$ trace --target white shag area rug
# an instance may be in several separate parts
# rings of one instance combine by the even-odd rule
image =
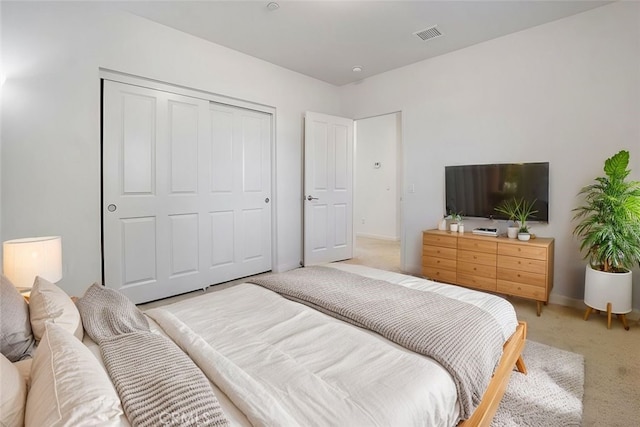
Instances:
[[[584,359],[582,355],[562,350],[532,341],[528,341],[522,355],[528,372],[526,376],[517,372],[513,372],[504,396],[492,423],[492,427],[557,427],[580,426],[582,418],[582,402],[584,391]]]

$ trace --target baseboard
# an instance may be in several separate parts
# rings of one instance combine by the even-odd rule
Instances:
[[[561,305],[574,308],[581,310],[585,310],[586,306],[584,300],[572,298],[560,295],[551,294],[549,299],[549,303]],[[635,309],[625,316],[630,320],[635,321],[640,320],[640,310]]]
[[[577,299],[555,294],[551,294],[549,297],[549,303],[575,308],[577,309],[584,310],[586,307],[582,299]]]
[[[385,236],[381,235],[372,234],[364,233],[356,233],[356,237],[361,237],[390,241],[400,241],[400,239],[396,237]]]

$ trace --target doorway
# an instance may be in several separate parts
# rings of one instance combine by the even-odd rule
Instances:
[[[402,271],[402,169],[402,120],[401,111],[388,114],[356,120],[354,134],[355,143],[354,162],[354,229],[355,239],[353,263],[361,264],[392,271]]]

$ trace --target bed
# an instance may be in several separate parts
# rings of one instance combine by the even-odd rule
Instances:
[[[520,355],[526,338],[526,325],[517,321],[513,307],[500,297],[404,275],[355,265],[331,264],[330,269],[391,283],[404,288],[435,293],[459,300],[487,312],[496,322],[504,350],[479,405],[469,418],[461,422],[461,406],[455,381],[451,373],[435,360],[407,349],[380,335],[286,298],[264,287],[248,282],[144,312],[154,334],[165,336],[177,344],[205,374],[229,425],[245,426],[258,425],[341,425],[464,426],[489,425],[514,367],[526,372]],[[92,406],[85,410],[76,402],[72,420],[90,424],[89,420],[106,408],[100,422],[106,425],[129,425],[116,396],[100,407]],[[85,333],[79,351],[92,354],[103,376],[105,372],[100,347]],[[41,418],[29,416],[30,411],[48,412],[41,406],[29,405],[37,367],[35,359],[30,371],[32,388],[27,396],[26,425],[42,422]],[[74,335],[65,334],[48,324],[47,331],[57,339],[70,340]],[[184,419],[165,418],[166,424],[183,425]],[[36,386],[38,396],[45,393]],[[62,347],[76,346],[67,342]],[[58,409],[56,417],[65,412]],[[95,364],[87,370],[97,370]],[[66,366],[60,361],[61,371]]]

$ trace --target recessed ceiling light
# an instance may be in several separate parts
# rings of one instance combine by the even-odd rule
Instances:
[[[363,71],[363,67],[361,66],[354,66],[352,69],[353,72],[355,73],[359,73]]]
[[[278,3],[274,2],[271,2],[267,4],[267,9],[271,11],[275,11],[276,10],[280,7]]]

